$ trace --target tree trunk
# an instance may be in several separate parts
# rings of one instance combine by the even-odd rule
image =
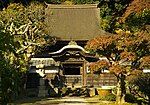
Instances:
[[[121,74],[119,74],[117,78],[118,82],[117,83],[117,92],[116,101],[118,105],[120,105],[124,103],[125,101],[126,88],[125,85],[125,75]]]
[[[150,105],[150,96],[148,96],[148,105]]]

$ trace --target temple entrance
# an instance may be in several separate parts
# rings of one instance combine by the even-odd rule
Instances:
[[[77,86],[82,86],[82,63],[78,64],[74,64],[72,63],[70,64],[63,64],[63,74],[66,78],[66,82],[67,86],[74,86],[79,87]]]
[[[80,66],[71,65],[67,65],[69,66],[64,67],[63,75],[81,75],[80,70]]]

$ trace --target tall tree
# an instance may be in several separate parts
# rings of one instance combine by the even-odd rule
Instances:
[[[125,30],[129,30],[134,33],[138,31],[146,25],[149,25],[150,23],[150,1],[148,0],[100,0],[99,6],[100,8],[100,15],[101,19],[100,26],[103,30],[113,33],[115,33],[115,30],[119,28],[120,29]]]
[[[19,4],[12,4],[2,11],[0,11],[0,24],[2,28],[0,30],[1,33],[0,42],[1,47],[0,51],[2,52],[0,56],[1,59],[4,59],[2,63],[1,64],[3,65],[1,69],[1,77],[5,77],[0,81],[5,84],[5,79],[9,81],[10,84],[18,84],[22,82],[20,76],[21,78],[21,74],[25,73],[28,69],[28,64],[31,57],[33,55],[37,52],[41,50],[41,48],[42,48],[48,44],[50,45],[53,44],[54,40],[51,36],[47,35],[46,26],[44,23],[45,13],[45,8],[42,4],[36,3],[31,3],[29,6],[25,7],[23,5]],[[14,90],[12,89],[11,85],[3,84],[2,84],[3,93],[6,93],[10,90],[17,91],[19,90]],[[16,81],[12,81],[14,76],[14,75],[18,76],[20,80]],[[11,99],[5,94],[5,98],[1,98],[4,100],[2,101],[7,103],[6,98]],[[19,84],[17,88],[20,88]],[[8,65],[11,67],[6,67]],[[9,73],[10,75],[7,74]],[[10,74],[13,73],[15,74]]]
[[[119,22],[124,26],[122,27],[126,30],[129,30],[135,33],[136,32],[140,31],[141,29],[145,27],[145,25],[150,25],[150,1],[148,0],[132,0],[132,1],[126,9],[125,11],[119,20]]]
[[[38,3],[32,3],[32,4],[26,7],[20,4],[12,4],[7,7],[8,8],[0,12],[0,16],[1,24],[4,28],[4,31],[6,31],[12,36],[14,40],[15,46],[13,50],[13,53],[9,54],[4,54],[6,55],[5,57],[10,59],[11,57],[12,59],[12,64],[17,64],[13,62],[17,59],[19,59],[18,67],[19,66],[24,66],[21,68],[23,71],[23,67],[27,68],[26,67],[25,65],[29,65],[27,64],[30,59],[29,59],[35,52],[41,50],[37,48],[40,48],[46,45],[46,44],[50,44],[49,45],[53,43],[53,38],[48,35],[47,34],[46,26],[44,23],[45,14],[45,10],[43,5]]]
[[[126,20],[127,18],[128,20],[129,15],[135,14],[135,13],[139,14],[145,10],[146,9],[150,9],[150,1],[148,0],[132,0],[132,1],[128,7],[126,9],[122,16],[122,21],[125,22]],[[141,5],[138,5],[139,4]]]
[[[19,86],[17,86],[19,82],[18,81],[18,74],[14,67],[12,66],[14,65],[10,65],[10,59],[6,59],[5,56],[6,53],[10,53],[13,52],[14,44],[13,37],[8,33],[10,32],[4,31],[6,32],[2,31],[5,29],[0,25],[0,47],[1,45],[0,50],[0,100],[1,104],[6,105],[10,100],[13,93],[15,94],[18,87]]]
[[[104,30],[108,32],[115,33],[115,31],[117,28],[121,28],[122,27],[118,20],[120,20],[118,19],[122,16],[129,4],[132,0],[100,0],[99,3],[98,7],[100,8],[100,16],[101,20],[100,23],[100,27]]]
[[[115,32],[119,34],[118,35],[108,36],[100,36],[91,40],[87,43],[86,49],[93,53],[95,53],[100,57],[104,57],[107,59],[101,60],[97,61],[99,62],[92,63],[91,67],[90,65],[91,70],[102,71],[100,70],[107,69],[117,77],[117,102],[120,104],[124,103],[124,99],[126,92],[126,77],[132,74],[133,73],[137,73],[141,70],[142,70],[144,66],[142,66],[143,62],[145,61],[144,57],[150,58],[150,35],[147,33],[140,33],[135,35],[130,33],[129,31],[123,32],[125,31],[119,30]]]

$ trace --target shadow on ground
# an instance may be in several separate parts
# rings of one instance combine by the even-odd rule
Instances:
[[[32,97],[27,97],[25,98],[19,99],[14,102],[15,104],[19,104],[20,105],[20,104],[29,103],[34,103],[41,102],[44,101],[42,102],[53,100],[57,100],[55,99],[59,100],[60,98],[59,97],[51,98],[47,98],[43,97],[43,98],[34,97],[30,98]]]
[[[97,101],[89,102],[85,100],[88,98],[78,97],[66,97],[58,98],[60,97],[48,98],[50,97],[46,98],[39,98],[35,97],[29,98],[30,97],[22,99],[16,101],[12,104],[10,105],[15,105],[13,104],[18,105],[31,105],[29,104],[36,105],[59,105],[57,104],[62,105],[76,105],[74,104],[79,105],[77,104],[82,105],[91,105],[91,104],[93,105],[97,103]]]

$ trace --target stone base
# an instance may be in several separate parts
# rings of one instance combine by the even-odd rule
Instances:
[[[30,97],[37,97],[38,95],[38,88],[28,88],[26,91],[27,96]]]
[[[48,92],[45,90],[39,90],[38,97],[45,97],[46,96]]]
[[[88,91],[87,92],[89,97],[91,97],[95,96],[95,88],[88,88]]]
[[[48,92],[46,91],[45,86],[39,86],[38,89],[39,87],[38,97],[45,97],[46,96]]]
[[[38,89],[41,90],[45,90],[46,88],[46,86],[38,86]]]

